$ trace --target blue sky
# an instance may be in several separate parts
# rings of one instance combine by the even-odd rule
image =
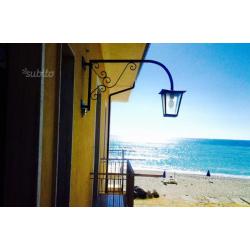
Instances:
[[[158,94],[161,89],[169,89],[170,87],[167,76],[159,66],[151,64],[144,64],[137,80],[135,88],[130,95],[129,102],[125,103],[112,102],[111,125],[111,135],[115,135],[120,137],[125,140],[162,142],[171,137],[202,138],[250,139],[250,44],[151,44],[147,54],[146,58],[156,60],[161,62],[167,66],[173,76],[174,84],[176,90],[184,90],[188,91],[184,94],[178,118],[163,118],[162,113],[160,94]]]

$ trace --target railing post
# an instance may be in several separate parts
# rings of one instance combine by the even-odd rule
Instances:
[[[134,205],[134,172],[131,165],[129,160],[127,160],[127,171],[126,192],[126,206],[131,207],[135,206]]]
[[[124,158],[125,154],[125,150],[123,149],[122,149],[122,160],[124,160],[125,156]]]
[[[106,166],[105,171],[106,175],[105,182],[105,193],[108,193],[108,172],[109,160],[107,157],[106,162]]]
[[[124,183],[124,176],[123,178],[124,170],[124,164],[125,158],[124,160],[125,156],[125,153],[123,148],[122,151],[122,168],[121,166],[122,170],[121,168],[122,176],[122,188],[121,186],[122,190],[122,194],[123,193]]]

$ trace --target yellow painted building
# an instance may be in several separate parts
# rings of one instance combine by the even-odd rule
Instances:
[[[69,189],[69,206],[91,206],[92,202],[92,182],[90,173],[93,172],[95,158],[96,140],[99,141],[100,158],[106,158],[107,154],[108,128],[108,115],[109,95],[118,91],[132,86],[137,76],[139,67],[134,72],[127,70],[115,87],[108,89],[101,94],[101,102],[99,114],[100,118],[99,125],[97,122],[97,100],[91,100],[91,109],[86,115],[82,116],[80,108],[80,104],[82,99],[86,104],[88,96],[88,68],[83,69],[82,62],[82,56],[85,61],[100,59],[143,59],[147,48],[147,44],[44,44],[44,68],[49,72],[54,72],[54,77],[44,77],[43,121],[42,126],[42,143],[40,173],[40,183],[39,206],[52,206],[57,205],[56,197],[62,184],[58,183],[59,153],[60,137],[60,101],[62,88],[60,86],[64,69],[62,65],[64,47],[72,53],[73,65],[73,85],[72,132],[72,139],[70,172]],[[111,79],[115,81],[119,76],[124,67],[124,64],[107,64],[100,65],[99,72],[105,70]],[[129,95],[129,91],[114,97],[113,101],[128,101]],[[94,89],[101,81],[96,74],[92,74],[92,84],[91,89]],[[97,139],[96,130],[99,126],[100,135]],[[64,58],[70,57],[66,50]],[[67,187],[63,192],[67,191]]]
[[[115,95],[111,99],[111,95],[119,91],[132,87],[137,76],[141,65],[137,64],[117,63],[94,63],[91,71],[88,63],[92,60],[123,59],[143,59],[147,50],[147,44],[109,44],[80,43],[76,44],[0,44],[0,54],[1,108],[3,112],[0,129],[1,135],[1,144],[3,148],[0,152],[1,161],[0,186],[0,206],[92,206],[94,195],[97,189],[93,189],[96,173],[106,167],[99,164],[108,158],[109,125],[109,113],[111,101],[128,101],[130,91]],[[87,104],[90,99],[91,108],[83,109]],[[90,75],[92,80],[89,89],[89,79]],[[94,91],[97,87],[99,91]]]

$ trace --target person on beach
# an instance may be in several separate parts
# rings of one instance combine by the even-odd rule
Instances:
[[[211,170],[208,170],[206,176],[209,177],[211,176],[210,171]]]
[[[166,171],[165,169],[162,176],[163,178],[162,183],[165,185],[167,185],[166,172]]]
[[[166,171],[164,170],[163,174],[163,178],[166,178]]]

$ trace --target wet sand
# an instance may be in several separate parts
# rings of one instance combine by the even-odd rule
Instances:
[[[211,206],[234,207],[232,206],[250,207],[250,179],[226,177],[222,176],[215,176],[207,177],[202,175],[175,173],[175,178],[178,184],[168,184],[164,185],[163,178],[147,177],[135,177],[135,185],[136,185],[142,188],[146,191],[153,191],[154,189],[158,192],[160,196],[159,198],[143,199],[135,199],[134,206],[151,206],[176,207]],[[136,170],[135,173],[147,173],[152,174],[160,172]],[[169,176],[174,174],[168,172],[166,180],[169,180]]]

